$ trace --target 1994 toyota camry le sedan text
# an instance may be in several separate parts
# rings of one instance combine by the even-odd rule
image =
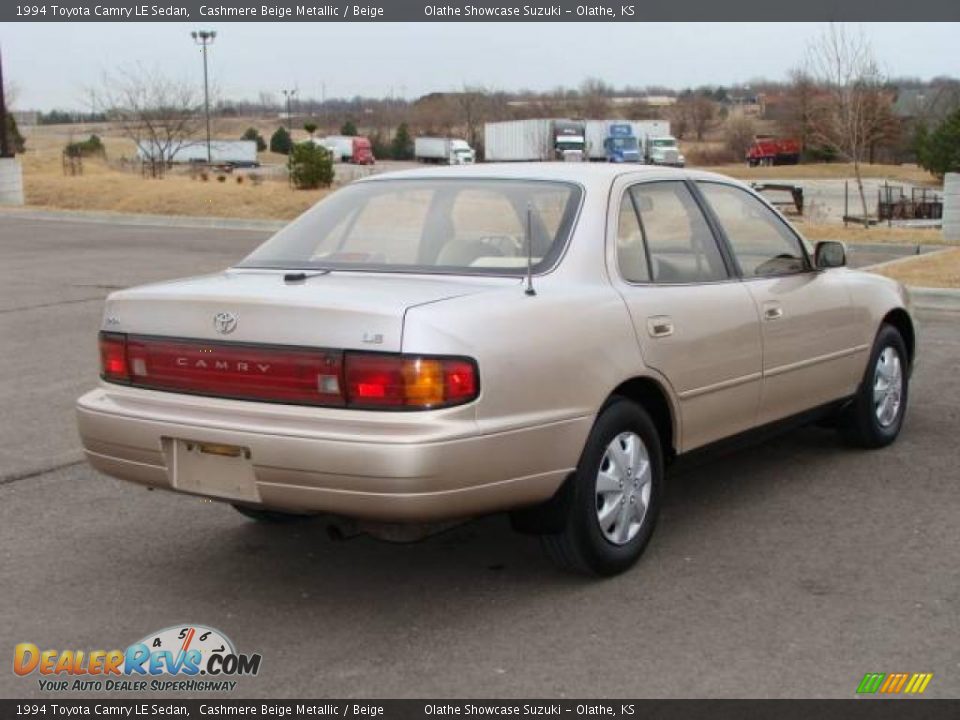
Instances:
[[[881,447],[895,440],[903,422],[916,343],[906,292],[890,279],[846,269],[843,245],[822,241],[813,250],[767,202],[741,183],[713,174],[648,167],[547,163],[470,166],[379,175],[336,191],[226,272],[119,291],[107,299],[100,340],[102,383],[77,401],[80,434],[90,463],[105,473],[141,484],[223,500],[259,520],[321,513],[371,527],[401,529],[509,510],[515,528],[540,534],[550,557],[565,567],[601,574],[620,572],[637,560],[654,532],[666,466],[678,455],[786,418],[830,416],[847,439],[863,447]]]

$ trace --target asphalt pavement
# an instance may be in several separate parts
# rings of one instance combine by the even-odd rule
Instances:
[[[222,230],[169,229],[0,218],[0,559],[0,649],[10,654],[19,641],[57,649],[121,649],[154,630],[184,623],[202,623],[223,630],[242,652],[263,654],[261,673],[240,681],[240,697],[851,697],[866,672],[934,672],[926,696],[960,696],[960,494],[956,430],[960,425],[960,315],[930,312],[921,316],[921,352],[903,435],[893,447],[871,453],[845,448],[830,429],[807,427],[671,475],[659,527],[649,550],[632,572],[602,582],[559,574],[545,561],[535,539],[513,535],[502,515],[478,520],[419,543],[397,546],[365,538],[333,542],[321,520],[286,526],[259,526],[226,506],[125,484],[94,472],[80,460],[72,413],[73,400],[94,383],[101,302],[111,288],[218,269],[245,255],[265,234]],[[0,697],[41,697],[37,679],[0,672]]]

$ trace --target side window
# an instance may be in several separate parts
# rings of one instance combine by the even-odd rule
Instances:
[[[744,277],[761,277],[797,273],[809,269],[808,262],[801,246],[799,238],[763,203],[747,191],[733,186],[716,183],[702,182],[699,187],[717,216],[726,234],[733,252],[742,270]]]
[[[699,207],[685,184],[677,181],[640,183],[629,190],[639,215],[639,224],[649,260],[649,276],[654,282],[675,283],[707,282],[727,279],[727,271],[713,235]]]
[[[621,274],[626,281],[633,282],[648,282],[650,279],[642,230],[629,191],[624,193],[620,207],[616,237],[618,262]]]

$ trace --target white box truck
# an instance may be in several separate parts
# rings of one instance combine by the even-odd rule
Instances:
[[[208,159],[206,140],[194,140],[175,149],[162,146],[156,143],[144,142],[138,145],[137,154],[141,161],[159,161],[163,159],[171,163],[206,163]],[[228,165],[236,167],[254,167],[259,166],[257,154],[256,142],[251,140],[212,140],[210,146],[211,162],[215,165]]]
[[[453,165],[475,163],[475,152],[465,140],[455,138],[439,137],[417,137],[414,143],[414,155],[417,162],[446,164]]]
[[[552,160],[577,161],[584,159],[585,122],[560,119],[530,119],[523,120],[485,123],[485,160],[493,162],[529,161],[548,161]]]

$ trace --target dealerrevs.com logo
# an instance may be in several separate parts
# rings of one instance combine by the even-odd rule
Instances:
[[[169,627],[151,634],[122,650],[68,650],[42,649],[34,643],[24,642],[15,646],[13,667],[14,673],[23,677],[35,675],[41,691],[218,691],[234,691],[239,676],[256,676],[260,670],[261,654],[239,654],[230,639],[216,629],[195,623]]]

